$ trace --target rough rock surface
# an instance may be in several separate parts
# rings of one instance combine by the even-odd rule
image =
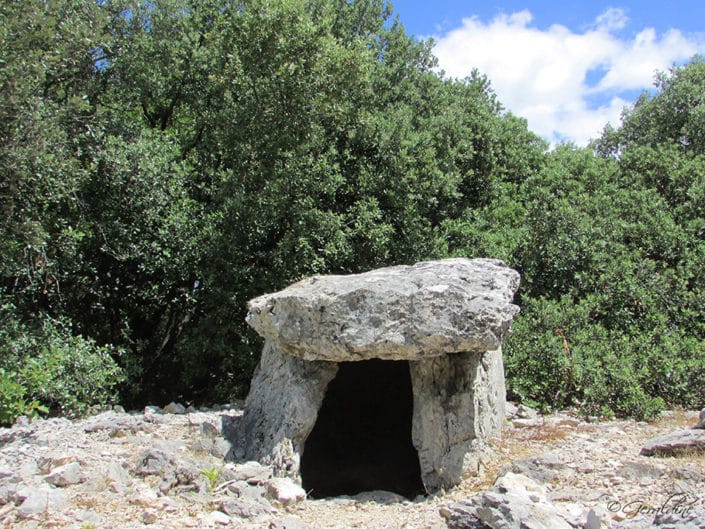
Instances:
[[[319,276],[303,280],[281,291],[250,300],[247,322],[262,336],[274,344],[279,351],[307,360],[348,361],[374,358],[392,360],[417,360],[448,353],[496,350],[500,347],[514,317],[519,309],[511,301],[519,285],[519,274],[498,260],[457,258],[384,268],[361,274],[338,276]]]
[[[461,353],[410,363],[414,403],[412,423],[412,441],[417,450],[424,484],[427,490],[435,491],[455,485],[465,473],[475,473],[486,451],[486,440],[499,436],[504,420],[505,385],[501,349],[483,354]]]
[[[641,455],[650,456],[656,455],[661,456],[671,456],[686,452],[705,452],[705,430],[701,429],[688,429],[673,432],[649,440],[643,447],[641,451]]]
[[[81,529],[86,527],[132,529],[212,528],[275,529],[341,529],[360,528],[393,529],[446,529],[438,510],[448,504],[469,500],[490,487],[505,466],[515,461],[520,468],[535,468],[543,462],[551,463],[545,482],[529,474],[545,488],[549,500],[569,516],[571,525],[582,529],[592,509],[604,529],[642,529],[651,528],[701,529],[705,515],[705,453],[655,459],[638,455],[646,439],[696,424],[697,412],[670,413],[654,424],[629,421],[587,422],[567,414],[538,417],[534,425],[515,425],[521,418],[512,414],[505,426],[502,440],[494,442],[494,457],[483,461],[480,474],[466,478],[455,488],[413,501],[390,493],[377,492],[318,500],[308,499],[287,507],[266,498],[266,484],[272,476],[272,468],[252,462],[244,465],[227,464],[203,448],[205,422],[220,430],[220,424],[242,413],[238,410],[192,412],[187,415],[169,415],[156,408],[140,413],[107,412],[87,419],[70,421],[59,419],[25,421],[10,429],[0,428],[0,528],[17,529]],[[174,465],[164,465],[163,472],[168,475],[172,468],[196,466],[195,484],[176,484],[164,493],[161,489],[162,474],[141,475],[138,471],[143,453],[160,449]],[[79,462],[85,480],[60,488],[47,483],[44,478],[59,466]],[[213,488],[200,472],[221,470]]]
[[[276,475],[299,479],[300,463],[306,441],[314,426],[329,383],[337,375],[337,362],[376,359],[409,361],[413,397],[412,442],[418,453],[424,489],[432,492],[458,484],[464,472],[476,470],[486,448],[485,440],[499,435],[504,417],[505,389],[501,345],[518,308],[510,302],[519,284],[519,275],[499,260],[458,258],[385,268],[358,275],[314,277],[251,301],[247,322],[266,339],[260,363],[254,375],[242,420],[225,435],[232,441],[234,460],[258,460],[273,467]]]
[[[242,461],[256,460],[272,466],[278,476],[298,477],[300,469],[300,459],[306,438],[313,428],[328,384],[337,372],[337,364],[329,362],[308,362],[283,353],[266,341],[259,364],[255,372],[246,404],[246,413],[236,424],[223,434],[232,441],[233,447],[231,458]]]
[[[547,491],[543,486],[528,477],[510,472],[499,478],[493,488],[467,501],[452,504],[442,509],[441,514],[446,520],[448,527],[453,529],[572,529],[571,525],[564,519],[561,512],[547,497]]]

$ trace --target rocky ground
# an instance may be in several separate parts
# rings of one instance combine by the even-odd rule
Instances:
[[[50,527],[87,529],[112,528],[145,528],[232,527],[277,529],[324,528],[403,528],[490,527],[461,525],[452,506],[464,501],[494,500],[495,496],[483,494],[501,474],[519,475],[530,490],[527,496],[555,508],[568,527],[637,527],[636,522],[649,523],[655,513],[669,511],[673,516],[705,508],[705,454],[697,449],[682,449],[678,457],[644,456],[639,453],[649,439],[693,426],[699,421],[697,412],[668,412],[655,424],[630,421],[585,422],[568,414],[538,417],[529,410],[512,408],[501,440],[494,441],[495,456],[486,459],[476,475],[468,477],[460,486],[440,494],[411,501],[386,493],[366,493],[353,498],[301,500],[303,491],[286,480],[272,479],[267,468],[255,464],[235,465],[222,461],[229,445],[220,437],[221,415],[239,415],[239,410],[174,413],[148,407],[144,413],[105,412],[83,420],[54,419],[18,422],[13,428],[0,430],[0,527],[23,529]],[[704,526],[694,523],[681,527],[698,528]],[[177,406],[166,411],[183,412]]]

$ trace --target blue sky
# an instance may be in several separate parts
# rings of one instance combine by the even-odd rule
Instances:
[[[682,64],[696,53],[705,54],[705,0],[692,0],[665,2],[645,1],[586,2],[552,0],[543,2],[497,1],[392,0],[394,11],[410,33],[422,37],[433,37],[440,67],[448,76],[463,78],[475,67],[488,76],[501,101],[509,111],[528,119],[530,128],[553,143],[568,140],[583,145],[598,135],[607,122],[618,125],[622,109],[634,101],[643,90],[652,88],[655,71],[665,71],[674,64]]]

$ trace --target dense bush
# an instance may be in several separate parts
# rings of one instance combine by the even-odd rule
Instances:
[[[121,352],[108,346],[97,346],[94,341],[72,333],[69,325],[55,320],[47,319],[37,328],[32,328],[15,320],[10,306],[3,306],[0,314],[0,424],[11,423],[17,415],[33,415],[39,412],[51,412],[70,416],[81,415],[89,406],[103,406],[117,401],[117,387],[123,380],[123,373],[112,358]]]
[[[91,404],[109,402],[118,384],[122,402],[129,406],[178,399],[197,402],[223,400],[245,393],[262,344],[243,322],[246,300],[310,274],[357,272],[380,266],[455,255],[500,257],[524,276],[518,300],[523,309],[507,347],[507,374],[511,395],[548,407],[580,405],[586,412],[650,417],[663,405],[702,405],[704,324],[701,316],[705,277],[705,152],[702,129],[705,70],[701,57],[658,77],[656,94],[642,96],[618,128],[608,128],[589,150],[565,145],[552,150],[527,128],[525,121],[506,112],[479,71],[464,80],[449,80],[436,72],[431,43],[408,36],[382,0],[329,1],[307,0],[171,0],[41,1],[7,2],[0,7],[0,159],[1,169],[0,296],[4,328],[0,332],[1,421],[48,407],[59,413],[78,413]]]

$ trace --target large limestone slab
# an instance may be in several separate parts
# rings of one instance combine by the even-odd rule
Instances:
[[[458,352],[480,352],[499,349],[514,317],[519,309],[511,302],[519,283],[519,274],[498,260],[457,258],[384,268],[361,274],[338,276],[323,276],[306,279],[276,293],[264,295],[250,301],[247,322],[262,336],[283,352],[305,360],[350,361],[376,358],[391,360],[417,360]]]

